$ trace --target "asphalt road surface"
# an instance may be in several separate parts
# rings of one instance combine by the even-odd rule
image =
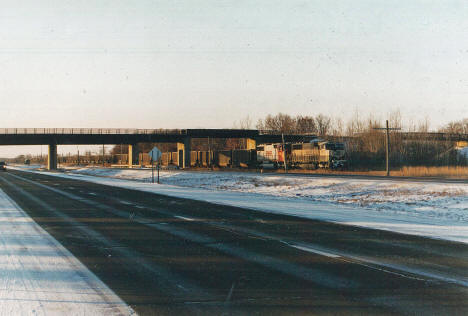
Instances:
[[[288,314],[409,314],[468,315],[468,245],[457,243],[323,222],[147,193],[75,180],[10,170],[0,174],[0,187],[39,224],[71,252],[137,312],[142,315],[205,314],[223,315]]]

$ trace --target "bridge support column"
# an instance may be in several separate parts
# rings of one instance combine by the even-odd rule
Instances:
[[[133,145],[131,144],[129,145],[128,146],[128,167],[131,168],[133,167]]]
[[[178,160],[178,164],[179,168],[189,168],[191,164],[191,137],[186,137],[183,142],[181,142],[177,143]]]
[[[50,170],[56,170],[57,168],[57,145],[55,144],[49,144],[48,149],[48,158],[47,169]]]
[[[256,141],[255,139],[247,138],[246,139],[246,149],[249,150],[255,150],[256,148]]]
[[[139,165],[139,155],[140,153],[138,144],[133,144],[133,156],[132,160],[134,164],[135,165]]]
[[[132,168],[134,164],[138,164],[139,158],[138,160],[139,152],[139,148],[137,144],[129,144],[128,147],[128,167],[131,168]]]

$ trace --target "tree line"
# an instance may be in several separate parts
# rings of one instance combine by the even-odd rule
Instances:
[[[283,113],[269,114],[262,118],[254,125],[252,119],[248,116],[233,124],[233,128],[249,129],[256,128],[260,130],[273,130],[281,133],[290,134],[316,135],[324,140],[331,139],[345,142],[348,160],[351,167],[359,169],[375,169],[384,168],[385,160],[385,138],[383,130],[375,129],[384,127],[384,121],[377,118],[372,115],[365,117],[357,113],[347,121],[322,114],[314,115],[291,115]],[[397,167],[406,166],[416,166],[467,165],[467,159],[460,156],[454,148],[454,143],[449,141],[432,141],[424,139],[404,140],[399,132],[390,132],[390,156],[393,166]],[[192,139],[192,151],[207,151],[245,149],[245,139]],[[398,110],[388,115],[389,125],[410,132],[430,132],[429,120],[425,118],[417,122],[404,122],[402,116]],[[434,131],[453,133],[468,133],[468,118],[459,121],[451,122]],[[139,144],[139,152],[148,152],[154,145],[164,152],[175,152],[177,148],[176,144],[160,143],[156,144]],[[127,146],[116,145],[112,150],[111,154],[127,153]]]
[[[442,132],[457,134],[468,134],[468,118],[466,118],[458,121],[449,122],[439,130]]]
[[[313,116],[305,116],[301,115],[293,116],[282,113],[274,115],[269,114],[264,118],[258,120],[256,127],[261,130],[274,130],[282,133],[299,134],[314,134],[326,140],[331,139],[346,142],[347,159],[351,167],[355,168],[372,169],[384,167],[385,159],[385,139],[384,132],[378,129],[384,127],[384,122],[371,115],[363,117],[357,113],[346,123],[339,119],[320,114]],[[421,139],[405,140],[399,132],[391,131],[390,136],[390,156],[393,166],[399,167],[404,166],[415,166],[468,165],[467,159],[461,156],[451,141],[428,140],[421,135]],[[404,124],[400,111],[395,111],[388,116],[390,126],[412,132],[426,133],[430,131],[429,119],[425,118],[417,122],[408,122]],[[450,122],[435,131],[440,132],[463,134],[468,134],[468,118],[458,121]]]

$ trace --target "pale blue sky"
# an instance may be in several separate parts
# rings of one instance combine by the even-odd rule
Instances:
[[[468,1],[393,1],[361,0],[337,1],[261,0],[111,1],[43,1],[0,1],[0,104],[2,111],[0,122],[1,127],[124,127],[153,128],[233,127],[233,122],[249,115],[255,120],[269,113],[283,112],[308,115],[322,113],[347,119],[357,110],[365,114],[372,112],[383,120],[387,113],[399,109],[405,119],[419,120],[428,117],[435,128],[449,121],[468,116]]]

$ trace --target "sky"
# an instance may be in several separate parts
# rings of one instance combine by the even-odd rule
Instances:
[[[229,128],[248,115],[254,122],[268,114],[283,113],[307,115],[325,114],[347,120],[357,112],[385,119],[389,113],[399,110],[403,118],[416,121],[428,119],[434,129],[450,121],[468,117],[468,1],[324,0],[249,0],[85,1],[6,1],[0,0],[0,127],[104,127],[153,128]]]

